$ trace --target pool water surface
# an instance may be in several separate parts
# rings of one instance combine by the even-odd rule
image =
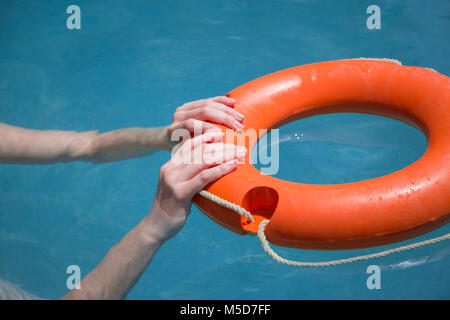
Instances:
[[[357,57],[383,57],[399,59],[403,64],[434,68],[447,76],[450,72],[450,5],[448,1],[376,1],[381,9],[381,30],[369,30],[366,25],[368,1],[279,0],[237,1],[198,0],[194,1],[75,1],[81,9],[81,30],[68,30],[66,24],[68,1],[17,1],[0,1],[0,122],[35,129],[57,129],[83,131],[97,129],[101,132],[126,127],[156,127],[170,124],[175,108],[186,102],[224,94],[243,83],[275,71],[308,63]],[[149,157],[99,165],[80,162],[50,165],[0,165],[0,278],[7,280],[40,297],[54,299],[66,294],[67,266],[79,265],[83,277],[96,266],[112,246],[142,219],[151,207],[157,184],[159,168],[170,158],[169,152],[158,152]],[[176,237],[163,246],[127,298],[136,299],[450,299],[450,246],[444,242],[374,260],[318,269],[298,268],[279,264],[266,255],[255,237],[239,236],[220,227],[193,207],[187,224]],[[426,149],[425,135],[410,126],[387,118],[356,114],[333,114],[298,120],[280,128],[280,169],[276,177],[292,181],[315,184],[335,184],[370,179],[399,170],[419,159]],[[276,248],[281,255],[293,260],[320,261],[359,255],[399,246],[395,244],[377,248],[347,251],[317,251]],[[381,289],[368,290],[367,267],[373,264],[381,268]],[[401,244],[422,240],[450,232],[447,226]]]

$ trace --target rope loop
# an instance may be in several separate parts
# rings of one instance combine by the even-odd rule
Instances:
[[[264,232],[265,228],[270,221],[271,220],[265,219],[259,224],[258,228],[257,235],[264,250],[271,258],[280,263],[294,266],[305,267],[322,267],[331,266],[378,258],[386,256],[395,253],[413,249],[436,243],[450,239],[450,233],[434,238],[414,243],[375,253],[330,261],[316,262],[306,262],[289,260],[280,256],[271,248]],[[245,217],[249,222],[254,222],[254,218],[250,212],[244,208],[219,197],[207,191],[203,190],[198,193],[204,197],[213,202],[234,211],[240,215]]]
[[[278,255],[270,246],[264,232],[266,225],[271,221],[266,219],[259,224],[257,234],[261,244],[266,253],[273,259],[278,262],[284,264],[302,267],[322,267],[331,266],[378,258],[399,252],[413,249],[450,239],[450,232],[442,236],[427,240],[390,249],[376,253],[341,259],[321,262],[305,262],[288,260]]]

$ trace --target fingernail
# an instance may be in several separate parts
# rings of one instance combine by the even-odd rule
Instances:
[[[236,111],[234,111],[234,114],[237,119],[241,121],[244,119],[244,115]]]
[[[235,120],[233,123],[233,124],[237,129],[241,129],[245,126],[243,124]]]
[[[248,150],[244,147],[238,147],[237,150],[237,157],[242,157],[246,155],[247,151]]]
[[[227,165],[231,167],[233,167],[237,165],[237,162],[234,158],[233,160],[226,162],[226,166]]]

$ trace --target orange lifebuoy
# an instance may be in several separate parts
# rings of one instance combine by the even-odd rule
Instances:
[[[370,180],[334,185],[314,185],[285,181],[263,174],[248,162],[240,164],[236,170],[209,185],[205,190],[228,201],[239,205],[251,212],[256,221],[250,222],[233,211],[217,204],[199,195],[194,196],[194,202],[201,211],[221,225],[239,234],[256,233],[259,223],[264,219],[271,219],[265,230],[267,239],[274,244],[287,247],[311,249],[348,249],[369,247],[396,242],[423,234],[447,223],[450,218],[450,81],[448,77],[429,69],[399,65],[391,61],[367,59],[352,59],[317,63],[291,68],[261,77],[232,90],[228,95],[236,100],[235,109],[245,115],[244,128],[272,129],[294,120],[323,113],[352,112],[377,114],[403,121],[421,129],[427,135],[428,147],[425,153],[418,161],[399,171]],[[246,145],[243,139],[228,139],[227,143]],[[248,150],[252,150],[256,142],[247,142]]]

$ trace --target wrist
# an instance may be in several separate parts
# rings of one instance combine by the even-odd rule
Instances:
[[[173,146],[170,139],[168,128],[168,126],[164,126],[166,127],[161,127],[160,142],[161,148],[165,150],[170,152],[171,151]]]
[[[158,227],[153,221],[148,214],[141,222],[139,225],[139,237],[145,246],[155,246],[159,247],[163,245],[168,239],[166,239],[158,228]]]
[[[166,208],[164,209],[159,204],[157,199],[154,200],[153,206],[149,213],[143,221],[148,237],[154,239],[159,242],[163,243],[168,240],[175,236],[181,229],[184,225],[186,221],[187,213],[181,208],[174,207],[169,210],[166,202]],[[167,209],[170,211],[164,210]]]
[[[138,128],[126,129],[128,130],[132,130],[134,138],[133,139],[133,143],[143,148],[171,151],[171,147],[170,142],[168,136],[168,127],[158,127],[154,128]]]
[[[165,218],[166,216],[155,200],[152,208],[145,218],[140,223],[142,229],[141,236],[146,243],[161,245],[171,238],[168,231],[169,227],[169,223]]]

